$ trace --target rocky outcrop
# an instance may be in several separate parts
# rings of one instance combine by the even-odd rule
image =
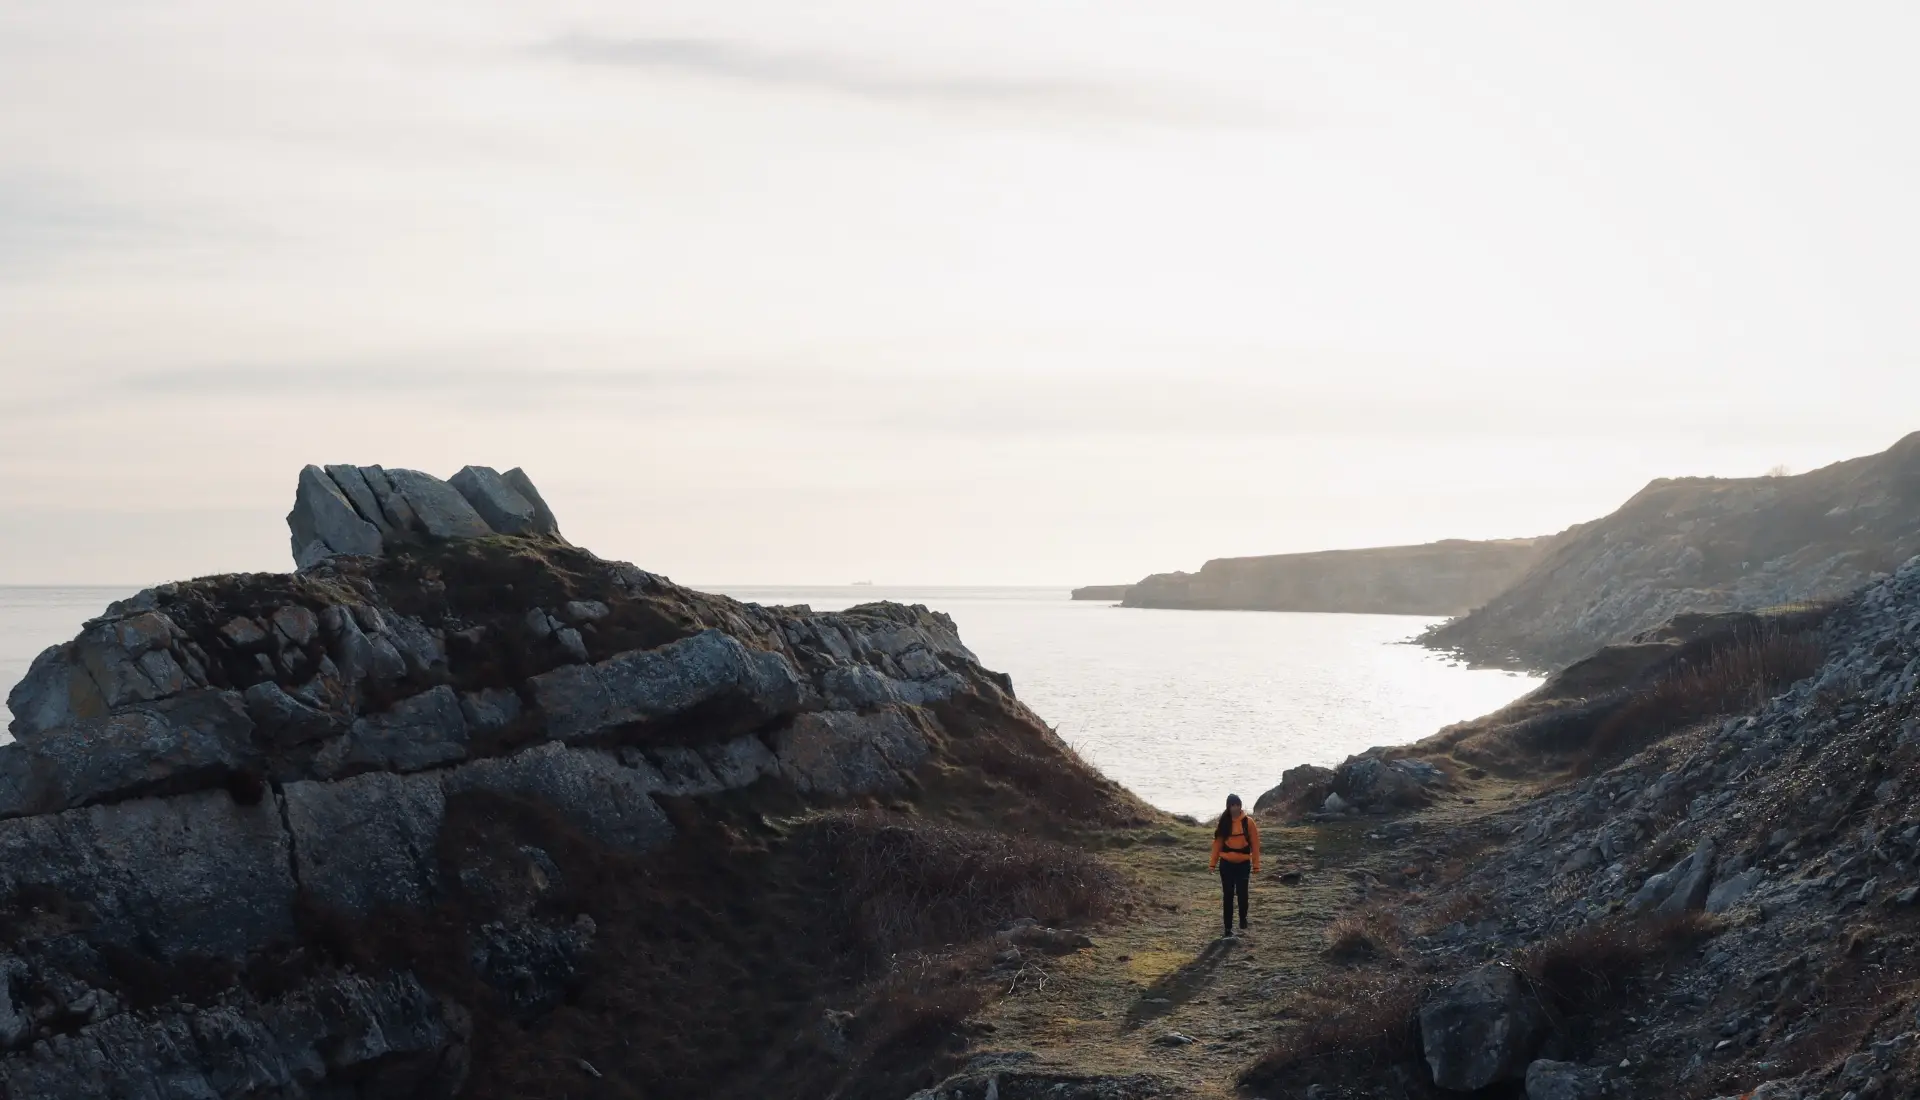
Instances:
[[[920,790],[968,739],[1009,738],[1030,769],[1070,757],[961,642],[950,618],[921,608],[878,603],[836,614],[766,608],[687,590],[628,564],[603,561],[553,538],[552,517],[522,476],[469,467],[450,483],[379,467],[306,468],[291,526],[312,548],[298,574],[217,577],[160,586],[109,607],[68,642],[45,651],[9,698],[14,742],[0,747],[0,1090],[7,1096],[452,1096],[467,1078],[474,1014],[492,1012],[527,1022],[555,1009],[598,948],[581,861],[636,859],[669,850],[687,827],[687,801],[725,796],[727,806],[828,806]],[[438,929],[394,956],[358,955],[343,944],[413,925]],[[462,961],[415,970],[412,959],[445,949]],[[562,842],[576,850],[570,872],[547,850]]]
[[[1154,574],[1129,587],[1122,602],[1128,607],[1431,615],[1460,614],[1485,602],[1517,581],[1543,555],[1549,539],[1513,539],[1485,541],[1450,540],[1420,545],[1209,560],[1197,573]]]
[[[429,539],[471,538],[497,535],[559,536],[557,521],[525,472],[517,468],[503,474],[484,466],[466,466],[447,482],[414,470],[344,465],[308,466],[299,474],[294,507],[287,517],[296,565],[302,569],[334,555],[380,555],[389,547]]]
[[[1736,479],[1690,478],[1656,480],[1607,517],[1568,530],[1514,583],[1463,617],[1430,631],[1422,641],[1483,663],[1550,669],[1581,659],[1602,645],[1622,643],[1684,613],[1750,610],[1841,597],[1920,552],[1920,433],[1914,433],[1882,453],[1835,464],[1797,476]]]
[[[1920,1002],[1909,977],[1919,965],[1913,931],[1920,909],[1920,557],[1803,624],[1820,656],[1787,681],[1710,700],[1717,709],[1646,729],[1679,708],[1667,656],[1648,663],[1638,651],[1583,664],[1544,686],[1534,719],[1556,698],[1585,722],[1584,699],[1600,698],[1641,725],[1624,758],[1610,758],[1474,820],[1420,836],[1409,822],[1375,828],[1366,839],[1390,847],[1379,882],[1417,875],[1427,890],[1394,911],[1390,891],[1362,891],[1402,927],[1423,929],[1403,945],[1429,1078],[1446,1089],[1472,1089],[1524,1074],[1528,1097],[1712,1095],[1782,1098],[1895,1096],[1920,1077]],[[1714,636],[1684,622],[1662,632],[1709,644]],[[1442,885],[1425,867],[1450,860],[1459,878]],[[1427,754],[1449,747],[1443,737],[1422,744]]]
[[[1078,601],[1123,601],[1132,585],[1093,585],[1076,588],[1071,591],[1071,599]]]

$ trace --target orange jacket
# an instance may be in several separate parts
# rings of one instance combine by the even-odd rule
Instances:
[[[1257,873],[1260,868],[1261,852],[1258,827],[1251,816],[1243,813],[1226,842],[1216,835],[1213,840],[1209,868],[1214,870],[1222,859],[1237,862],[1251,861],[1251,871]]]

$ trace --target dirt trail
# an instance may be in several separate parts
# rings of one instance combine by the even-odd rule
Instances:
[[[1008,975],[998,1000],[982,1013],[979,1051],[1026,1051],[1038,1056],[1038,1066],[1089,1074],[1156,1074],[1205,1098],[1233,1096],[1235,1076],[1271,1044],[1291,996],[1339,967],[1325,953],[1328,926],[1365,895],[1361,882],[1397,872],[1442,873],[1425,849],[1441,842],[1449,827],[1507,808],[1519,785],[1491,778],[1462,786],[1428,809],[1393,819],[1371,818],[1309,826],[1266,826],[1263,871],[1252,881],[1250,934],[1220,940],[1219,878],[1207,868],[1210,829],[1176,824],[1121,837],[1100,855],[1138,878],[1143,898],[1130,920],[1094,932],[1095,947]],[[1389,841],[1378,833],[1391,822],[1407,837]]]

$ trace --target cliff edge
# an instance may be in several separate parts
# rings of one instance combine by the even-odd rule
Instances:
[[[1655,480],[1611,515],[1567,530],[1520,578],[1474,611],[1424,634],[1422,642],[1487,664],[1550,669],[1578,660],[1603,645],[1623,642],[1681,613],[1747,610],[1838,597],[1895,568],[1920,550],[1920,433],[1913,433],[1880,454],[1849,460],[1796,476],[1735,479],[1693,478]]]
[[[1123,603],[1126,607],[1432,615],[1458,614],[1483,603],[1520,578],[1544,552],[1548,539],[1514,539],[1486,541],[1448,540],[1422,545],[1219,559],[1207,562],[1198,573],[1153,574],[1127,589]]]

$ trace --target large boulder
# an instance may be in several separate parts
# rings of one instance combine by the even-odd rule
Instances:
[[[1442,1089],[1469,1092],[1521,1077],[1546,1034],[1548,1023],[1536,995],[1513,967],[1497,964],[1484,967],[1433,995],[1418,1013],[1422,1046],[1434,1083]]]
[[[1335,773],[1332,769],[1304,763],[1283,772],[1281,783],[1260,795],[1252,806],[1255,812],[1271,812],[1287,817],[1303,814],[1321,805],[1333,789]]]
[[[307,465],[299,475],[294,506],[287,518],[296,566],[304,569],[335,555],[380,555],[392,544],[428,539],[472,538],[495,534],[559,536],[556,519],[526,473],[517,468],[503,474],[485,466],[466,466],[449,482],[415,470],[349,465]]]
[[[1331,791],[1340,795],[1347,804],[1370,810],[1408,809],[1427,804],[1431,799],[1430,789],[1444,785],[1447,777],[1438,767],[1425,761],[1413,759],[1389,759],[1372,750],[1367,754],[1351,757],[1336,768]]]

